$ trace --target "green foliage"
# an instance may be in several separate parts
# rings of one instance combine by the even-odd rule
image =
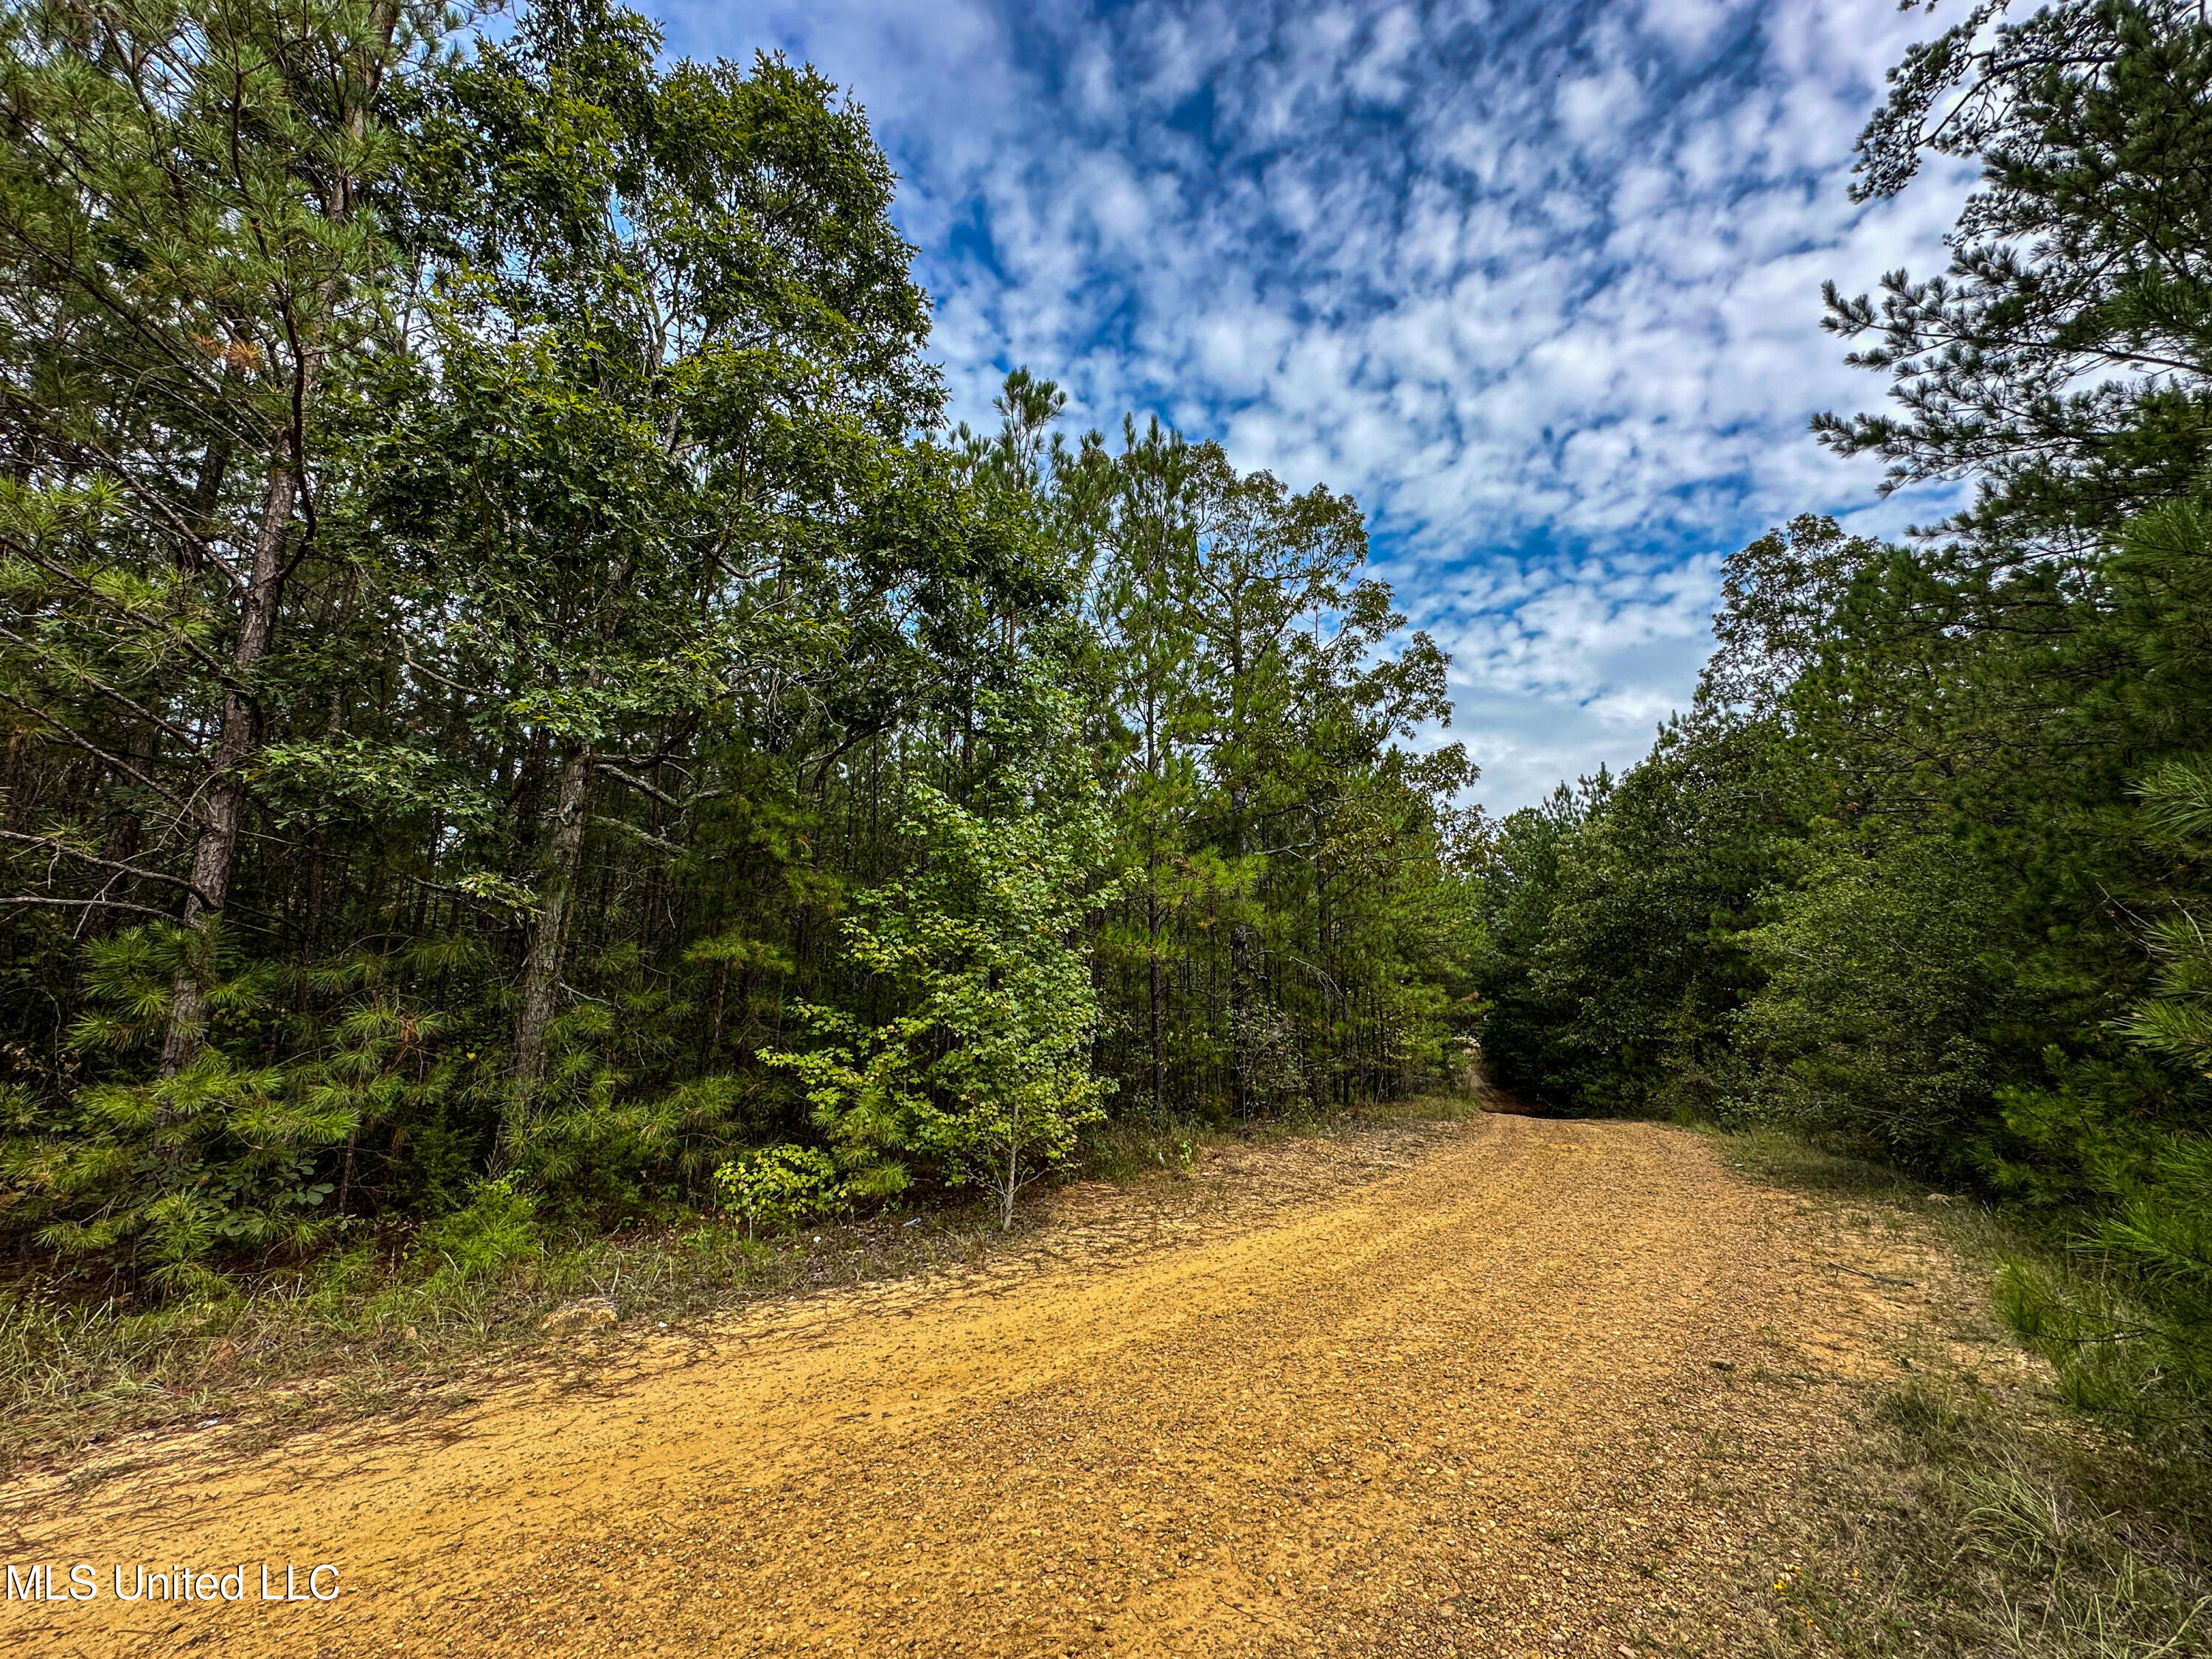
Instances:
[[[2184,908],[2155,919],[2144,930],[2145,941],[2159,965],[2144,996],[2119,1023],[2119,1030],[2150,1051],[2212,1082],[2212,944],[2197,914]],[[2135,790],[2152,836],[2200,866],[2212,857],[2212,762],[2193,756],[2169,760],[2149,772]]]
[[[126,916],[174,916],[198,941],[179,957],[163,1018],[162,1071],[183,1070],[206,1038],[215,933],[230,899],[260,745],[280,731],[313,642],[292,629],[301,590],[325,587],[319,618],[329,630],[335,573],[317,530],[316,504],[344,495],[349,449],[381,365],[400,349],[406,260],[372,201],[392,180],[400,147],[386,119],[387,83],[437,63],[443,12],[332,0],[284,11],[225,4],[20,5],[0,16],[0,100],[8,116],[0,164],[0,355],[14,393],[3,418],[9,453],[24,458],[0,492],[0,684],[12,735],[96,763],[93,779],[10,800],[8,852],[67,860],[71,876],[8,896],[10,911],[76,912],[97,933]]]
[[[2066,1276],[2016,1266],[2005,1281],[2005,1304],[2016,1328],[2057,1364],[2069,1401],[2152,1432],[2199,1428],[2212,1414],[2212,1140],[2203,1131],[2203,1082],[2212,1081],[2212,1025],[2206,1002],[2212,988],[2212,955],[2193,909],[2178,909],[2142,928],[2143,941],[2158,963],[2142,1000],[2114,1024],[2118,1031],[2192,1081],[2179,1089],[2156,1071],[2129,1090],[2101,1115],[2119,1121],[2085,1147],[2086,1175],[2103,1202],[2080,1245],[2084,1271]],[[2188,756],[2155,767],[2136,788],[2148,835],[2201,869],[2212,844],[2212,797],[2202,757]],[[2199,1107],[2182,1134],[2142,1121],[2144,1103],[2177,1095]],[[2078,1103],[2063,1096],[2015,1103],[2053,1115]]]
[[[911,786],[901,830],[921,847],[917,873],[860,896],[844,930],[854,960],[892,988],[899,1012],[872,1025],[830,1008],[805,1011],[819,1047],[762,1055],[801,1079],[817,1121],[837,1149],[855,1191],[878,1196],[902,1189],[915,1157],[934,1160],[952,1183],[981,1182],[999,1196],[1002,1226],[1011,1226],[1016,1195],[1067,1158],[1083,1126],[1098,1117],[1108,1087],[1086,1064],[1099,1016],[1087,962],[1073,939],[1111,884],[1101,869],[1108,829],[1095,781],[1073,741],[1073,699],[1041,680],[1030,685],[1018,711],[995,698],[986,705],[985,732],[1008,756],[976,811],[922,783]]]
[[[320,1156],[356,1132],[362,1111],[343,1087],[317,1087],[292,1068],[244,1065],[219,1048],[204,1048],[179,1071],[146,1081],[112,1080],[87,1085],[61,1112],[37,1110],[23,1093],[14,1094],[0,1163],[15,1197],[7,1218],[60,1257],[87,1264],[137,1264],[172,1291],[202,1286],[209,1258],[305,1249],[325,1241],[340,1223]],[[92,947],[88,988],[102,1002],[78,1023],[75,1039],[82,1047],[128,1048],[159,1039],[176,957],[191,942],[180,930],[136,930]],[[270,975],[252,969],[216,982],[211,1005],[224,1024],[256,1025],[265,1012]]]
[[[1060,464],[1054,506],[1075,518],[1072,537],[1089,558],[1101,702],[1091,741],[1112,761],[1118,856],[1131,878],[1100,931],[1109,1012],[1103,1043],[1128,1102],[1164,1121],[1182,1110],[1240,1120],[1395,1093],[1437,1074],[1469,934],[1468,890],[1453,863],[1465,823],[1449,803],[1475,772],[1456,744],[1414,757],[1396,746],[1424,723],[1449,721],[1442,653],[1418,631],[1389,651],[1403,624],[1383,584],[1362,577],[1365,528],[1352,502],[1321,489],[1295,495],[1269,474],[1238,475],[1219,447],[1127,422],[1119,456],[1094,443]]]
[[[1740,1014],[1733,1036],[1751,1065],[1752,1111],[1808,1130],[1829,1133],[1949,1177],[1973,1171],[1978,1130],[1991,1116],[1995,1083],[1990,1053],[1976,1035],[2002,1022],[2001,992],[1981,960],[1990,945],[1991,896],[1983,874],[1954,842],[1936,836],[1902,836],[1886,845],[1833,834],[1807,846],[1802,872],[1770,899],[1763,924],[1737,937],[1764,981]]]
[[[416,1234],[410,1250],[412,1260],[429,1267],[434,1276],[457,1282],[494,1273],[511,1262],[533,1256],[540,1248],[535,1199],[515,1186],[511,1176],[477,1182],[466,1206],[425,1224]]]
[[[1650,759],[1617,782],[1603,775],[1500,825],[1482,898],[1486,938],[1478,975],[1489,1004],[1482,1042],[1496,1079],[1563,1110],[1665,1115],[1721,1112],[1737,1086],[1729,1048],[1737,1015],[1759,978],[1742,938],[1756,901],[1779,873],[1790,830],[1802,817],[1773,722],[1740,720],[1708,707],[1664,728]]]
[[[835,1159],[822,1149],[786,1144],[750,1152],[716,1170],[715,1186],[723,1206],[744,1218],[749,1237],[757,1230],[784,1231],[843,1213],[853,1196],[853,1188],[843,1179]]]
[[[1892,272],[1881,306],[1828,289],[1829,327],[1845,337],[1875,337],[1850,361],[1890,374],[1901,416],[1821,416],[1814,428],[1841,453],[1883,455],[1892,483],[1971,472],[1984,483],[1979,503],[1958,526],[1990,553],[2060,528],[2108,533],[2131,514],[2186,492],[2203,473],[2206,356],[2212,295],[2194,264],[2170,257],[2175,246],[2203,246],[2212,227],[2206,94],[2212,90],[2212,21],[2186,0],[2064,0],[1989,27],[2005,2],[1978,4],[1939,39],[1911,52],[1860,141],[1860,199],[1902,191],[1930,153],[1977,157],[1984,182],[1964,206],[1953,234],[1950,270],[1921,282]]]

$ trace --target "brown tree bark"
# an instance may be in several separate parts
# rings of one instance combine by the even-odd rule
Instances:
[[[511,1148],[528,1127],[544,1079],[546,1033],[554,1012],[560,983],[561,962],[573,907],[574,891],[586,822],[586,808],[595,757],[588,745],[578,744],[564,747],[558,787],[547,826],[546,849],[538,885],[538,906],[532,922],[522,973],[514,1038],[514,1069],[504,1139]]]
[[[257,743],[260,713],[251,692],[251,681],[273,639],[285,572],[284,547],[287,531],[298,497],[300,477],[295,459],[286,453],[273,465],[258,522],[216,749],[210,757],[191,873],[192,886],[185,907],[185,949],[173,978],[162,1054],[161,1074],[172,1077],[191,1061],[205,1039],[217,927],[227,893],[248,796],[240,767]]]
[[[1153,1107],[1156,1118],[1164,1120],[1166,1087],[1166,1060],[1164,1042],[1164,993],[1161,945],[1161,916],[1157,887],[1158,860],[1155,854],[1149,862],[1148,878],[1154,884],[1147,895],[1148,954],[1151,1048]]]

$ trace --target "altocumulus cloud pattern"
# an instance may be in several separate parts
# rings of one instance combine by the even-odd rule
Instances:
[[[1126,409],[1224,441],[1237,464],[1355,492],[1370,512],[1379,569],[1455,658],[1455,731],[1486,767],[1480,796],[1496,811],[1528,803],[1564,775],[1633,759],[1695,680],[1723,556],[1778,518],[1821,509],[1875,532],[1942,516],[1942,494],[1875,501],[1872,464],[1838,462],[1806,435],[1812,410],[1867,406],[1882,384],[1842,366],[1842,343],[1818,329],[1820,281],[1864,290],[1887,268],[1936,269],[1966,176],[1932,177],[1899,201],[1854,206],[1847,197],[1852,140],[1905,46],[1947,21],[1875,0],[1609,0],[1599,4],[990,3],[986,0],[738,0],[670,12],[673,49],[739,57],[764,46],[811,60],[865,105],[903,179],[897,214],[940,307],[935,342],[962,416],[981,422],[1004,368],[1024,363],[1068,388],[1074,421],[1114,430]]]

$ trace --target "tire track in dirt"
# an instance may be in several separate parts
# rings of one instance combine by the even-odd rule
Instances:
[[[1384,1179],[1215,1235],[1119,1261],[1035,1259],[1010,1277],[825,1297],[663,1342],[639,1375],[608,1392],[488,1405],[471,1418],[227,1466],[190,1451],[167,1479],[125,1477],[74,1497],[44,1488],[9,1557],[100,1563],[101,1599],[48,1608],[0,1603],[0,1647],[55,1656],[634,1655],[1588,1654],[1736,1651],[1774,1617],[1753,1577],[1787,1556],[1789,1493],[1843,1429],[1852,1373],[1873,1374],[1919,1317],[1925,1292],[1845,1279],[1820,1265],[1851,1253],[1814,1215],[1728,1172],[1702,1136],[1649,1125],[1483,1117]],[[332,1605],[116,1604],[106,1592],[106,1562],[337,1562],[345,1589]]]

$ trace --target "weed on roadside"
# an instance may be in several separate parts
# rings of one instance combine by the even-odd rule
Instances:
[[[1083,1143],[1081,1172],[1090,1178],[1122,1183],[1168,1174],[1181,1176],[1190,1170],[1198,1149],[1206,1143],[1210,1131],[1203,1125],[1179,1121],[1113,1121],[1097,1125]]]
[[[573,1340],[551,1344],[545,1328],[562,1310],[587,1299],[622,1328],[650,1328],[775,1297],[973,1261],[988,1245],[981,1213],[951,1209],[919,1218],[884,1217],[774,1241],[750,1239],[737,1223],[709,1219],[686,1228],[541,1242],[529,1249],[422,1250],[395,1258],[362,1249],[240,1285],[232,1294],[145,1310],[121,1300],[71,1301],[37,1281],[20,1282],[0,1304],[0,1466],[41,1455],[67,1456],[137,1435],[201,1423],[249,1421],[257,1443],[339,1419],[446,1410],[466,1379],[554,1346],[568,1362],[579,1357]]]
[[[1863,1393],[1858,1442],[1838,1449],[1802,1502],[1801,1560],[1774,1586],[1784,1607],[1774,1650],[1895,1659],[2178,1659],[2212,1654],[2212,1483],[2206,1482],[2207,1448],[2185,1432],[2140,1439],[2068,1411],[2041,1370],[1995,1385],[1937,1352],[1919,1355],[1909,1382]],[[2008,1264],[2033,1261],[2049,1273],[2068,1270],[2050,1251],[1979,1206],[1936,1193],[1893,1170],[1766,1132],[1721,1137],[1730,1165],[1753,1177],[1832,1205],[1837,1221],[1939,1237],[1989,1286]],[[1999,1327],[1987,1295],[1963,1316],[1994,1341]]]
[[[1350,1110],[1308,1111],[1241,1123],[1221,1123],[1183,1116],[1134,1116],[1102,1121],[1085,1137],[1078,1169],[1085,1177],[1124,1183],[1166,1175],[1180,1177],[1193,1175],[1208,1149],[1230,1146],[1268,1146],[1300,1139],[1334,1139],[1356,1128],[1456,1122],[1481,1115],[1480,1103],[1471,1096],[1428,1095]]]
[[[1730,1167],[1773,1185],[1805,1192],[1863,1200],[1886,1200],[1910,1205],[1929,1191],[1925,1185],[1899,1171],[1879,1164],[1818,1147],[1801,1139],[1770,1127],[1716,1135]]]
[[[2151,1659],[2212,1653],[2212,1525],[2197,1460],[2162,1456],[2057,1418],[2044,1407],[1948,1380],[1918,1379],[1876,1400],[1865,1443],[1829,1468],[1814,1498],[1819,1522],[1789,1598],[1804,1646],[1852,1656],[2018,1656],[2020,1659]]]

